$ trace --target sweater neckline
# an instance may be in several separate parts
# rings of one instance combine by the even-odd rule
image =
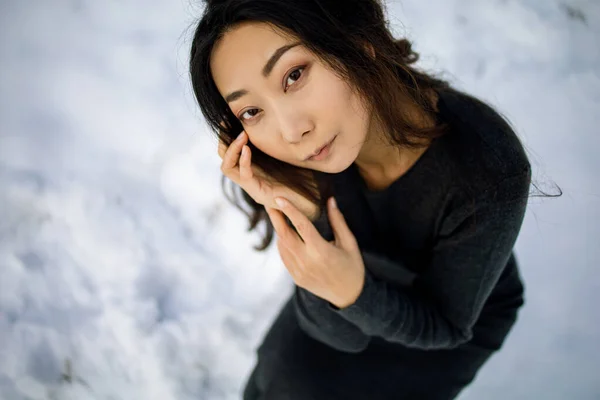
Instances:
[[[394,187],[409,180],[414,175],[424,168],[423,165],[426,165],[429,159],[433,158],[436,149],[439,145],[440,140],[445,136],[433,139],[427,148],[410,168],[385,188],[381,190],[373,190],[368,187],[365,181],[359,172],[358,167],[355,163],[350,164],[353,173],[357,179],[362,192],[367,196],[374,199],[386,196],[390,191]],[[438,91],[438,104],[437,123],[447,122],[444,117],[445,113],[445,105],[443,101],[443,95],[441,91]]]

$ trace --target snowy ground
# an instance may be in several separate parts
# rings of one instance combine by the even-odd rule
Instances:
[[[292,282],[274,250],[259,255],[250,249],[260,237],[245,233],[246,218],[227,203],[221,192],[216,141],[208,135],[192,97],[186,70],[191,25],[202,9],[193,1],[142,0],[96,2],[80,0],[0,1],[0,399],[204,399],[238,399],[241,386],[255,360],[253,351],[283,301],[289,296]],[[599,170],[600,126],[600,4],[593,0],[550,1],[524,0],[408,0],[388,2],[395,33],[408,35],[422,56],[420,66],[445,73],[454,84],[493,103],[511,120],[525,143],[534,167],[534,180],[551,193],[555,182],[566,192],[560,199],[532,199],[517,248],[527,286],[527,304],[503,351],[492,359],[460,399],[600,399],[600,320],[597,308],[600,301],[597,261],[600,257],[600,181],[591,175]]]

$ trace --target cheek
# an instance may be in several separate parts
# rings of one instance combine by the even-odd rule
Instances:
[[[349,103],[349,96],[342,82],[336,79],[332,79],[330,78],[318,85],[314,98],[318,104],[318,109],[325,112],[330,113],[334,112],[335,114],[344,113]]]
[[[364,114],[356,95],[354,95],[346,83],[336,77],[327,80],[324,84],[319,87],[318,106],[321,113],[325,112],[329,118],[333,118],[338,123],[346,125],[355,125]]]
[[[250,133],[249,138],[249,139],[252,144],[253,145],[261,151],[265,153],[270,155],[271,154],[271,150],[269,142],[264,139],[266,138],[262,138],[256,135],[251,135]]]
[[[360,95],[352,92],[349,87],[346,93],[348,114],[350,114],[349,121],[354,127],[366,133],[366,131],[370,123],[370,114],[366,104]]]
[[[266,136],[263,137],[258,135],[254,135],[250,134],[250,142],[257,148],[264,153],[274,158],[281,159],[283,155],[282,152],[282,145],[275,140],[268,140]]]

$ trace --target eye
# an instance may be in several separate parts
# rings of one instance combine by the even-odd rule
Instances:
[[[239,118],[240,120],[245,121],[256,115],[258,113],[258,109],[254,108],[252,108],[245,111],[245,112],[241,114]],[[250,118],[247,118],[243,116],[246,114],[248,114],[246,113],[250,114]]]
[[[287,76],[286,80],[286,84],[290,82],[290,79],[294,81],[285,88],[286,91],[288,87],[291,86],[302,77],[303,74],[299,71],[303,71],[306,67],[298,67],[300,68],[296,68],[290,72]]]
[[[301,79],[304,74],[302,73],[307,66],[303,66],[294,69],[287,75],[285,80],[286,84],[289,83],[285,88],[284,91],[287,91],[287,89]],[[240,114],[238,118],[241,122],[245,122],[250,120],[260,112],[257,108],[252,108],[248,109],[241,114]],[[249,114],[249,117],[245,117],[244,114]],[[290,79],[292,81],[290,84]]]

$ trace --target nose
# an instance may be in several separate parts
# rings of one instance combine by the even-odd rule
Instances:
[[[314,129],[310,119],[300,108],[289,105],[287,106],[280,106],[275,109],[275,115],[278,129],[284,141],[293,144],[299,143],[304,135]]]

